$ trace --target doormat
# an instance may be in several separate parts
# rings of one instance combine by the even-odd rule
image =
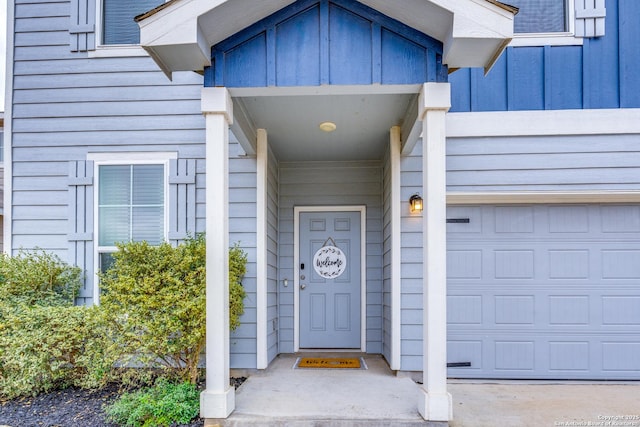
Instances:
[[[361,358],[336,358],[332,357],[328,358],[312,357],[303,357],[298,359],[294,367],[296,369],[367,369],[363,359]]]

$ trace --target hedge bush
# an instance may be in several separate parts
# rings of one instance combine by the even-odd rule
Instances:
[[[33,395],[71,383],[82,376],[83,369],[76,363],[77,358],[84,353],[89,319],[86,308],[72,306],[80,285],[81,269],[67,265],[55,255],[39,250],[31,252],[21,251],[16,257],[0,256],[0,396],[11,398],[24,395]]]
[[[65,263],[55,255],[38,250],[31,252],[21,251],[16,257],[0,256],[0,399],[35,394],[70,385],[98,388],[113,380],[136,385],[149,383],[158,376],[158,369],[124,369],[128,367],[169,368],[159,374],[195,383],[198,378],[198,363],[205,344],[205,282],[206,248],[204,236],[197,236],[176,247],[166,244],[155,247],[144,243],[129,243],[120,245],[112,268],[101,276],[101,304],[93,307],[73,307],[80,284],[81,270]],[[235,246],[229,252],[230,278],[230,325],[235,329],[243,312],[245,293],[240,281],[246,270],[247,256],[239,247]]]
[[[199,235],[174,248],[168,242],[154,247],[145,242],[132,242],[119,245],[111,268],[100,276],[101,290],[100,310],[102,323],[106,326],[110,354],[117,353],[123,362],[147,365],[157,365],[176,373],[180,379],[194,383],[198,380],[198,363],[205,346],[206,302],[206,247],[204,235]],[[246,255],[236,246],[230,250],[231,290],[231,326],[237,327],[243,308],[244,291],[238,280],[245,271]]]
[[[12,257],[5,254],[0,254],[0,304],[7,305],[14,305],[18,304],[52,306],[53,305],[73,305],[81,284],[81,270],[76,267],[71,267],[55,255],[41,250],[29,251],[21,250],[16,256]]]

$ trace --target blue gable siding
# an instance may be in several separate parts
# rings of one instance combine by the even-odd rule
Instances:
[[[585,38],[582,46],[509,47],[486,77],[481,69],[465,69],[457,71],[449,77],[452,87],[452,112],[581,109],[620,108],[640,108],[640,28],[637,23],[640,12],[640,2],[633,0],[606,0],[606,35],[598,38]]]
[[[347,85],[390,84],[410,84],[447,81],[447,68],[442,63],[442,43],[353,0],[301,0],[212,47],[212,66],[205,71],[205,86],[248,87],[281,86],[313,86],[325,84]]]

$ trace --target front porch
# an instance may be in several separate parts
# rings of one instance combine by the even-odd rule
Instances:
[[[283,354],[276,358],[266,370],[252,374],[237,392],[237,407],[228,419],[209,419],[204,426],[249,426],[254,425],[285,426],[364,426],[368,427],[396,425],[401,426],[439,426],[447,423],[425,423],[415,407],[419,385],[410,379],[395,376],[381,356],[356,353],[337,353],[338,357],[364,357],[367,370],[321,369],[292,369],[300,354]],[[320,353],[322,357],[333,356],[337,354]],[[311,353],[303,353],[305,358]]]
[[[494,1],[472,0],[410,2],[367,0],[265,0],[250,7],[238,0],[176,0],[140,17],[142,45],[167,75],[178,70],[197,70],[203,73],[202,108],[206,123],[207,338],[206,349],[206,388],[201,397],[201,413],[204,418],[227,418],[244,405],[229,386],[230,354],[236,355],[228,331],[228,286],[226,250],[237,229],[246,228],[254,271],[249,293],[252,303],[243,337],[243,367],[261,370],[285,359],[280,355],[307,349],[347,349],[382,355],[392,370],[422,371],[424,386],[407,385],[414,398],[386,399],[400,406],[410,403],[412,417],[419,413],[425,420],[445,422],[451,418],[451,399],[446,386],[446,253],[445,118],[451,102],[447,70],[469,65],[490,68],[512,35],[513,9]],[[326,172],[315,179],[307,169],[296,177],[293,165],[351,162],[359,167],[368,162],[379,162],[380,180],[372,193],[352,193],[356,186],[337,174],[324,192],[311,187],[328,177]],[[352,389],[350,380],[327,381],[334,373],[324,374],[308,386],[325,397],[347,390],[357,399],[382,388],[367,381],[386,381],[366,371],[355,374],[366,382]],[[230,187],[234,164],[229,165],[230,133],[234,135],[249,168],[245,169],[246,188]],[[324,247],[332,248],[343,269],[321,273],[318,255]],[[409,196],[418,192],[426,201],[424,212],[408,215]],[[403,171],[403,160],[421,146],[409,173]],[[302,212],[324,212],[307,220],[303,228]],[[286,193],[287,178],[300,188]],[[375,397],[362,408],[374,412]],[[241,200],[241,216],[233,211]],[[290,372],[278,371],[286,381]]]

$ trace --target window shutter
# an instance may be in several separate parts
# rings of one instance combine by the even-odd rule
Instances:
[[[576,12],[575,33],[576,37],[600,37],[605,35],[605,19],[606,15],[605,0],[576,0]]]
[[[89,305],[93,303],[94,271],[93,228],[94,212],[93,161],[71,161],[69,165],[68,199],[69,223],[68,239],[69,245],[69,261],[82,269],[84,275],[83,286],[75,303],[83,305]]]
[[[170,161],[169,170],[169,230],[168,239],[173,244],[178,244],[190,234],[195,236],[196,230],[196,159],[179,159]]]
[[[69,31],[70,35],[70,50],[76,52],[94,50],[96,42],[95,37],[96,0],[71,0],[70,23]]]

